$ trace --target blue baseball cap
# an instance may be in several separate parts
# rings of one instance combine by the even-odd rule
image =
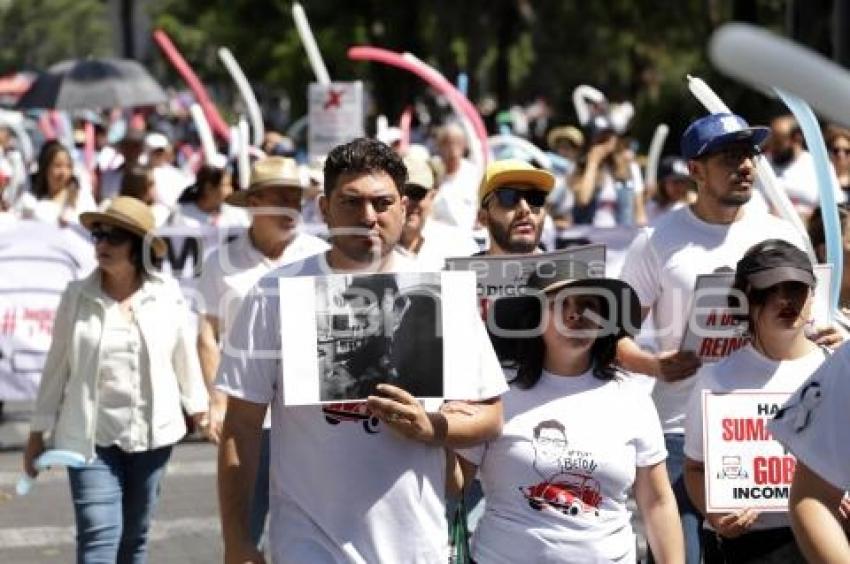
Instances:
[[[691,123],[684,133],[681,140],[681,153],[685,159],[690,160],[715,152],[726,145],[744,143],[751,143],[755,153],[767,139],[770,133],[769,128],[760,126],[752,127],[741,117],[733,114],[725,113],[706,115]]]

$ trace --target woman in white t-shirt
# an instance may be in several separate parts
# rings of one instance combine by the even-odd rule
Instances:
[[[622,335],[636,333],[640,318],[638,299],[633,290],[620,280],[588,278],[586,264],[563,260],[547,276],[534,275],[528,283],[538,294],[521,298],[529,302],[521,327],[538,327],[518,343],[518,373],[509,392],[502,396],[505,421],[501,437],[480,446],[459,451],[467,475],[476,466],[487,502],[485,511],[473,538],[473,559],[482,563],[549,562],[636,562],[636,544],[626,503],[632,487],[647,530],[648,540],[658,562],[684,562],[683,538],[675,501],[665,468],[666,451],[658,417],[650,398],[613,367],[616,343]]]
[[[183,191],[177,202],[177,208],[168,221],[169,225],[176,226],[199,227],[205,226],[230,227],[247,227],[250,223],[250,218],[245,210],[225,203],[225,199],[233,192],[232,181],[232,175],[226,165],[226,161],[223,157],[220,162],[203,165],[198,171],[195,184]]]
[[[829,355],[805,335],[811,319],[815,279],[810,261],[805,253],[784,240],[771,239],[752,246],[738,263],[729,302],[731,307],[740,308],[742,321],[746,320],[751,343],[733,353],[723,361],[702,367],[688,404],[685,432],[685,479],[688,492],[693,502],[706,516],[706,526],[715,532],[716,543],[705,542],[705,562],[805,562],[791,532],[787,513],[760,513],[752,508],[730,513],[706,513],[703,431],[702,390],[722,393],[745,389],[792,393]]]

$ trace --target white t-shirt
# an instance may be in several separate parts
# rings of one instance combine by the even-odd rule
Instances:
[[[156,202],[164,205],[169,208],[175,208],[179,197],[186,188],[192,184],[193,179],[185,174],[178,168],[170,164],[166,164],[154,168],[152,171],[155,185],[155,196]]]
[[[824,351],[816,347],[806,355],[798,359],[779,362],[765,357],[749,344],[733,353],[722,361],[702,367],[696,377],[696,381],[689,400],[685,428],[685,441],[684,452],[688,458],[698,461],[704,461],[702,390],[709,390],[720,393],[743,389],[779,392],[791,392],[797,389],[806,378],[819,367],[826,358]],[[791,526],[786,513],[762,513],[754,524],[753,529],[764,529]]]
[[[446,175],[439,188],[432,207],[432,219],[472,231],[475,222],[478,206],[478,191],[481,180],[481,173],[475,165],[463,158],[458,170],[454,174]]]
[[[850,344],[845,343],[803,383],[769,425],[769,430],[779,442],[786,446],[796,457],[818,475],[837,488],[850,491],[850,441],[847,434],[850,429]]]
[[[596,211],[592,223],[596,227],[614,227],[618,225],[617,218],[618,190],[624,189],[622,183],[616,182],[610,171],[607,167],[599,169],[598,186],[599,193]],[[641,197],[644,190],[643,178],[638,163],[630,163],[630,180],[635,198]]]
[[[202,210],[193,202],[178,205],[168,222],[171,226],[183,226],[195,228],[210,225],[220,227],[247,227],[251,222],[250,216],[243,208],[222,203],[219,213],[211,214]]]
[[[422,235],[423,241],[419,251],[415,256],[415,260],[423,271],[438,271],[445,269],[445,259],[452,257],[471,256],[479,251],[479,246],[469,231],[431,219],[429,219],[423,227]]]
[[[803,150],[792,162],[783,167],[773,166],[780,184],[799,213],[809,216],[820,203],[820,197],[814,160],[810,153]],[[837,203],[846,201],[846,195],[841,188],[833,168],[829,167]]]
[[[661,351],[678,350],[692,309],[693,293],[698,275],[712,273],[723,266],[734,271],[738,261],[751,246],[767,239],[776,238],[783,239],[803,249],[802,237],[792,225],[772,215],[757,212],[745,206],[741,219],[728,225],[707,223],[696,217],[689,206],[666,214],[655,227],[642,231],[629,248],[621,275],[636,291],[642,306],[651,308],[656,328],[654,336]],[[684,413],[695,378],[670,383],[656,380],[653,395],[665,433],[683,433]]]
[[[557,376],[544,371],[536,385],[527,391],[513,386],[503,397],[504,425],[501,437],[478,447],[460,450],[459,454],[479,466],[479,474],[486,501],[485,512],[473,537],[473,558],[485,563],[635,562],[635,539],[626,502],[638,468],[663,462],[667,455],[656,411],[648,395],[628,380],[602,381],[589,372],[575,377]]]
[[[283,398],[279,301],[274,298],[280,277],[330,274],[324,253],[278,269],[265,276],[246,299],[229,336],[230,344],[240,351],[268,351],[264,354],[229,354],[226,348],[218,374],[217,387],[229,395],[272,407],[270,504],[271,514],[269,530],[272,561],[278,564],[311,562],[334,563],[392,562],[423,563],[445,562],[447,558],[447,527],[444,504],[445,450],[409,440],[385,429],[379,420],[370,417],[363,404],[349,405],[347,412],[335,411],[333,405],[285,407]],[[507,390],[501,369],[474,307],[469,307],[470,353],[478,357],[477,373],[447,373],[446,377],[466,389],[469,400],[497,397]],[[387,271],[417,271],[415,263],[396,253]],[[425,409],[436,410],[438,403]]]

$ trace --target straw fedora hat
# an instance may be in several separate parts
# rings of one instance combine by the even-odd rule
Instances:
[[[154,235],[155,227],[154,217],[148,206],[136,198],[125,196],[119,196],[114,199],[106,210],[102,212],[85,212],[80,215],[80,223],[90,232],[96,224],[107,224],[124,229],[149,241],[156,256],[161,259],[167,252],[167,246],[164,240]]]
[[[250,186],[246,189],[233,192],[225,200],[227,204],[243,207],[247,206],[248,195],[271,186],[278,187],[288,187],[303,188],[296,160],[291,158],[276,156],[272,156],[257,161],[252,168]]]

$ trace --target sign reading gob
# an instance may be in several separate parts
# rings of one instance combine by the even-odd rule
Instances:
[[[308,156],[311,161],[324,157],[336,146],[364,135],[363,96],[363,87],[360,81],[354,82],[336,82],[326,85],[311,83],[308,88]]]
[[[718,513],[750,508],[762,511],[787,511],[790,488],[796,464],[795,458],[778,443],[767,430],[768,423],[791,394],[758,390],[738,390],[730,393],[716,394],[706,390],[703,395],[706,506],[707,512]]]

